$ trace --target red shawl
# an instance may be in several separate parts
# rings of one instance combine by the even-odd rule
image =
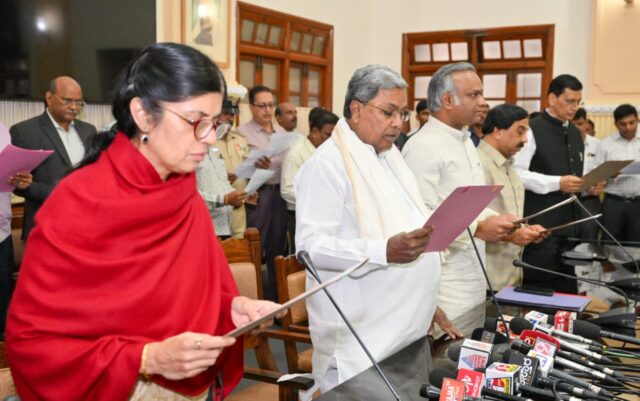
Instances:
[[[144,343],[161,340],[188,331],[221,335],[234,328],[230,313],[231,301],[238,293],[226,260],[214,233],[210,215],[204,202],[197,192],[194,174],[176,175],[163,182],[155,170],[124,134],[119,133],[112,144],[96,162],[71,174],[58,185],[36,216],[36,228],[31,232],[9,314],[7,329],[8,358],[21,400],[128,400],[138,376]],[[196,395],[206,390],[221,368],[226,394],[240,381],[243,364],[243,341],[239,341],[223,353],[214,367],[193,378],[172,382],[158,376],[152,377],[156,383],[185,395]]]

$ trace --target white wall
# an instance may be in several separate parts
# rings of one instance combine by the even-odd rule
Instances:
[[[546,24],[555,24],[554,63],[554,74],[569,73],[575,75],[586,84],[588,80],[591,18],[593,0],[385,0],[244,0],[256,5],[334,25],[334,81],[333,104],[334,112],[341,114],[344,93],[349,79],[356,68],[372,63],[384,64],[396,70],[401,71],[402,33]],[[235,47],[231,51],[235,56]]]

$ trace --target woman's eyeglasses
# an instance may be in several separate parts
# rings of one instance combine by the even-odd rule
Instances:
[[[217,118],[211,119],[207,119],[193,120],[183,116],[180,114],[168,108],[163,108],[166,110],[177,116],[181,119],[189,124],[193,127],[194,135],[197,140],[202,140],[205,138],[220,125],[220,123]]]

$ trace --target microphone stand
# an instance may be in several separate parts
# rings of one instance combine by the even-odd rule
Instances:
[[[531,265],[515,258],[512,263],[515,267],[531,269],[556,275],[563,277],[593,284],[607,288],[623,296],[625,300],[625,305],[624,312],[619,312],[619,314],[611,313],[617,309],[615,309],[605,312],[611,319],[613,315],[618,316],[619,323],[617,324],[623,327],[635,328],[636,316],[634,311],[630,312],[629,308],[631,305],[628,295],[621,289],[607,284],[599,280],[590,279],[574,276],[559,272]],[[600,324],[605,324],[604,322]]]
[[[630,260],[635,264],[637,277],[640,277],[640,266],[638,262],[610,232],[606,228],[598,219],[593,219],[597,224],[615,243]],[[577,197],[575,201],[581,209],[589,216],[594,216],[582,203]]]
[[[326,288],[323,288],[324,293],[326,294],[332,304],[356,339],[367,356],[397,401],[401,401],[401,399],[393,387],[375,359],[370,352],[344,313],[330,293],[328,292]],[[301,251],[297,254],[297,258],[305,267],[305,268],[320,285],[322,282],[306,251]]]
[[[505,319],[495,295],[492,285],[489,278],[488,273],[482,261],[482,259],[472,234],[469,228],[467,226],[466,230],[470,238],[472,243],[482,271],[486,282],[488,286],[491,296],[492,303],[496,306],[498,317],[503,324],[505,329],[507,338],[508,338],[508,326]]]

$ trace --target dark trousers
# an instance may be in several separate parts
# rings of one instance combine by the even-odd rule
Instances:
[[[288,254],[291,255],[296,253],[295,246],[295,242],[296,220],[295,211],[287,210],[287,246]]]
[[[539,267],[575,276],[575,270],[573,266],[566,265],[562,261],[561,256],[563,252],[570,250],[575,246],[575,243],[566,240],[566,238],[552,235],[548,238],[539,244],[530,244],[525,247],[522,258],[524,262]],[[541,272],[529,269],[523,269],[523,285],[550,289],[561,292],[574,294],[577,293],[577,285],[576,281],[548,273]]]
[[[603,202],[602,211],[603,215],[602,219],[602,223],[617,240],[624,241],[640,241],[640,199],[631,200],[627,200],[608,194],[607,194]],[[611,239],[608,235],[604,234],[602,239]]]
[[[280,194],[280,190],[279,185],[265,185],[259,191],[258,205],[254,207],[247,206],[247,227],[256,227],[260,233],[261,244],[263,259],[266,263],[267,267],[267,273],[263,283],[263,295],[265,299],[273,300],[277,300],[274,258],[279,255],[284,255],[286,252],[285,247],[286,241],[287,219],[287,210],[286,203]]]
[[[0,340],[4,340],[4,336],[7,313],[14,286],[13,278],[14,262],[14,258],[11,233],[7,238],[0,243]]]
[[[579,234],[579,238],[593,240],[599,239],[600,228],[594,220],[579,224],[581,225],[578,226]],[[593,215],[600,213],[602,206],[600,199],[596,196],[589,196],[580,198],[580,201],[587,210]],[[583,209],[578,206],[577,208],[578,212],[578,219],[589,217],[589,216]]]

